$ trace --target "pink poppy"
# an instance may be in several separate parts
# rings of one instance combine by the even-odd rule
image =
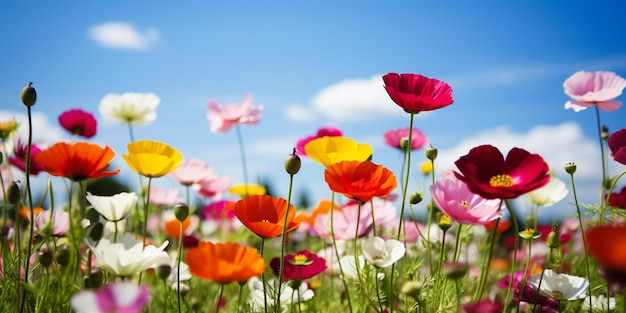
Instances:
[[[402,146],[402,141],[404,140],[408,141],[409,133],[409,127],[387,131],[384,136],[385,143],[392,147],[397,149],[404,150]],[[415,150],[423,148],[428,141],[425,135],[420,131],[414,128],[413,128],[412,132],[411,141],[411,150]]]
[[[487,199],[512,199],[546,185],[550,181],[549,168],[541,156],[537,154],[532,154],[522,148],[514,148],[510,150],[505,158],[498,148],[490,145],[484,145],[473,148],[467,155],[461,157],[455,163],[460,171],[454,173],[457,178],[465,182],[468,186],[469,190]]]
[[[296,154],[302,156],[306,156],[306,153],[304,147],[307,143],[315,139],[328,136],[343,136],[343,132],[339,129],[331,126],[327,126],[318,129],[317,133],[314,135],[308,136],[304,138],[299,140],[296,144]]]
[[[70,302],[73,309],[79,312],[113,312],[140,313],[150,300],[150,293],[148,287],[144,285],[139,285],[129,281],[112,283],[97,290],[84,290],[73,295]]]
[[[611,151],[611,155],[614,160],[622,164],[626,165],[626,128],[620,130],[615,132],[608,137],[607,142],[609,147]]]
[[[360,219],[357,220],[358,210],[358,205],[347,205],[339,210],[335,209],[333,213],[333,228],[336,240],[353,240],[356,232],[356,228],[358,227],[358,237],[365,235],[372,222],[371,216],[363,213],[367,210],[365,208],[361,208],[362,212]],[[312,233],[324,239],[332,239],[331,235],[330,218],[330,212],[325,214],[321,214],[316,217],[312,229]]]
[[[205,162],[201,160],[193,158],[191,158],[184,161],[181,166],[172,171],[171,174],[175,179],[183,185],[188,186],[199,182],[205,179],[210,178],[216,177],[217,175],[213,168]]]
[[[445,82],[416,74],[405,74],[389,73],[383,76],[384,87],[391,99],[408,113],[418,113],[422,111],[430,111],[445,107],[453,103],[452,92],[452,88]]]
[[[214,133],[223,133],[227,131],[232,127],[239,124],[257,124],[260,120],[262,107],[256,107],[252,105],[252,98],[251,94],[247,93],[244,98],[243,102],[240,104],[231,104],[224,106],[219,106],[216,101],[212,100],[208,105],[207,118],[209,122],[211,131]]]
[[[235,216],[234,208],[235,202],[227,200],[219,200],[206,205],[202,206],[201,210],[203,218],[207,220],[214,220],[219,221],[227,219],[228,220],[232,220]]]
[[[84,111],[80,109],[72,109],[62,113],[58,118],[59,123],[64,129],[77,136],[81,136],[86,138],[90,138],[96,135],[97,129],[97,122],[95,118],[91,113]]]
[[[467,184],[453,176],[449,176],[437,180],[434,185],[429,187],[434,201],[441,210],[452,219],[462,224],[478,224],[483,225],[502,216],[500,199],[486,199],[470,191]]]
[[[175,204],[184,202],[184,199],[180,195],[180,191],[175,188],[169,189],[157,186],[151,186],[150,191],[150,197],[149,202],[157,206],[166,207],[171,206]]]
[[[192,185],[193,190],[202,197],[206,198],[217,199],[221,198],[222,193],[229,189],[231,182],[230,178],[226,177],[216,177],[204,179]]]
[[[580,71],[575,73],[566,79],[563,84],[565,94],[574,100],[566,102],[565,109],[572,109],[577,112],[585,109],[591,106],[595,105],[600,109],[610,112],[617,110],[622,105],[622,101],[612,101],[616,98],[621,95],[623,90],[626,86],[626,80],[613,72],[604,71],[590,72]]]
[[[52,215],[50,211],[45,211],[38,213],[35,217],[33,226],[35,231],[39,234],[45,235],[46,229],[45,231],[46,225],[50,225],[50,231],[49,235],[56,236],[63,236],[69,231],[70,225],[70,217],[69,213],[61,210],[53,210]]]
[[[27,143],[23,143],[18,137],[14,146],[13,156],[8,158],[10,164],[18,168],[24,172],[26,171],[26,162],[28,151],[28,147]],[[35,161],[35,156],[42,150],[34,144],[31,145],[30,158],[31,162],[30,167],[30,175],[37,175],[45,167],[41,164]]]

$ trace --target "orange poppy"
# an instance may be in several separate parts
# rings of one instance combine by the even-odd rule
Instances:
[[[597,261],[600,266],[608,270],[618,270],[621,272],[626,273],[626,226],[615,226],[600,226],[589,229],[586,233],[586,239],[588,247],[588,251]]]
[[[166,221],[164,225],[164,231],[167,236],[174,238],[178,238],[180,234],[180,221],[177,219],[171,219],[173,220]],[[184,234],[190,225],[191,221],[190,217],[188,217],[182,222],[183,226],[183,234]]]
[[[370,200],[374,197],[387,197],[397,186],[397,182],[394,174],[384,166],[367,161],[363,162],[359,161],[344,161],[327,166],[325,172],[325,179],[332,191],[340,193],[350,198],[360,201],[365,202]]]
[[[75,181],[81,181],[90,178],[96,178],[115,175],[119,173],[119,169],[112,171],[104,171],[108,166],[115,154],[113,150],[107,146],[103,148],[98,145],[84,142],[79,142],[72,144],[63,142],[59,142],[35,155],[34,161],[43,166],[43,170],[51,175],[65,177]]]
[[[22,219],[26,221],[30,221],[30,208],[25,206],[20,208],[19,213]],[[37,216],[37,214],[42,212],[45,211],[42,207],[34,207],[33,210],[33,216]]]
[[[234,207],[235,215],[247,228],[259,236],[265,238],[273,238],[282,235],[284,221],[286,216],[287,233],[298,228],[303,218],[302,213],[295,217],[296,209],[291,203],[287,212],[287,201],[282,198],[273,197],[268,195],[250,195],[236,202]]]
[[[201,242],[197,247],[191,248],[187,251],[185,260],[192,275],[204,279],[223,284],[233,282],[244,282],[255,276],[262,274],[265,270],[266,264],[264,259],[260,257],[257,249],[251,248],[234,243],[221,243]]]
[[[339,211],[341,210],[341,206],[334,204],[329,200],[321,200],[317,207],[312,210],[312,212],[304,217],[303,222],[313,225],[317,216],[319,215],[326,214],[330,212],[331,208],[334,208],[335,211]]]

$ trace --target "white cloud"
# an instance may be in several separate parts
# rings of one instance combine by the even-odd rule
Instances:
[[[298,104],[294,104],[286,107],[284,111],[284,115],[288,120],[296,122],[311,122],[315,120],[316,116],[315,112],[308,108],[304,106]]]
[[[317,93],[311,101],[311,105],[312,109],[335,121],[361,121],[365,119],[376,119],[387,116],[404,116],[407,114],[391,100],[383,87],[382,75],[375,75],[367,79],[348,79],[329,86]]]
[[[160,41],[160,34],[156,28],[149,28],[142,32],[141,32],[132,25],[127,23],[119,22],[109,22],[90,27],[88,34],[90,38],[94,40],[99,44],[104,47],[116,49],[131,50],[147,50]]]
[[[40,148],[44,148],[53,143],[64,140],[67,138],[65,131],[55,124],[52,124],[47,115],[41,112],[33,111],[31,116],[32,120],[33,133],[32,138],[33,143],[38,145]],[[0,111],[0,121],[8,121],[14,118],[19,124],[18,132],[15,138],[19,137],[25,142],[28,137],[28,119],[26,114],[20,112],[10,111]]]

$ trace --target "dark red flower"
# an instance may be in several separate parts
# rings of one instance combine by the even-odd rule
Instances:
[[[22,143],[18,137],[14,146],[13,156],[9,157],[8,160],[10,164],[18,168],[24,172],[26,171],[26,163],[28,152],[28,144]],[[34,160],[36,155],[42,150],[34,144],[31,145],[30,158],[31,162],[30,169],[30,175],[36,175],[43,169],[43,165],[39,163]]]
[[[467,313],[501,313],[504,308],[504,304],[500,302],[496,302],[489,299],[486,299],[481,301],[472,303],[464,304],[462,307],[462,312]]]
[[[86,138],[90,138],[96,135],[97,129],[97,121],[91,113],[84,111],[80,109],[72,109],[62,113],[58,118],[60,125],[65,129],[74,135],[81,136]]]
[[[471,191],[487,199],[512,199],[546,185],[550,179],[549,168],[541,156],[537,154],[532,154],[522,148],[514,148],[510,150],[505,159],[503,155],[496,147],[489,145],[483,145],[471,149],[469,153],[455,162],[460,172],[455,172],[456,177],[465,182]]]
[[[622,209],[626,209],[626,187],[623,187],[620,192],[614,192],[610,194],[611,195],[607,197],[608,199],[607,205],[618,208]]]
[[[405,74],[389,73],[383,76],[384,87],[391,99],[408,113],[418,113],[422,111],[429,111],[438,109],[452,104],[454,101],[452,97],[452,88],[445,82],[416,74]]]
[[[611,155],[614,160],[622,164],[626,165],[626,128],[620,130],[615,132],[608,137],[607,142],[609,147],[611,151]]]
[[[610,289],[615,292],[621,292],[626,286],[626,226],[622,225],[605,225],[591,228],[587,230],[585,236],[589,254],[595,259],[602,275],[608,282]]]
[[[293,254],[284,255],[283,268],[283,281],[306,279],[313,277],[325,271],[327,267],[326,260],[307,250],[303,250]],[[270,261],[270,266],[277,277],[279,276],[280,262],[280,258],[276,257]]]

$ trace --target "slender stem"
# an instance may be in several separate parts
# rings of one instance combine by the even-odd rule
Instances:
[[[514,228],[515,240],[514,244],[513,257],[510,273],[510,278],[509,285],[507,289],[505,300],[505,304],[503,312],[508,312],[507,309],[510,302],[510,298],[513,287],[514,278],[513,280],[514,275],[517,265],[517,252],[519,245],[519,226],[517,217],[508,200],[504,200],[504,201],[509,212],[511,217],[511,222]]]
[[[180,270],[181,262],[183,251],[183,221],[179,221],[179,232],[178,245],[177,266],[177,297],[178,313],[182,312],[181,301],[180,280]]]
[[[130,139],[130,142],[134,142],[135,141],[134,136],[133,128],[132,126],[132,122],[128,121],[128,127]]]
[[[332,192],[331,197],[330,221],[330,228],[332,243],[338,263],[342,281],[346,292],[346,297],[348,301],[349,311],[353,313],[351,300],[350,298],[349,287],[347,283],[346,278],[344,274],[343,267],[340,261],[341,257],[340,257],[338,248],[335,236],[334,227],[334,215],[335,207],[334,209],[335,201],[335,192]]]
[[[484,292],[485,285],[487,278],[492,258],[496,239],[497,235],[497,230],[500,222],[500,218],[497,218],[492,231],[490,235],[490,243],[488,249],[488,253],[482,268],[477,288],[477,292],[474,295],[472,303],[482,299]]]
[[[237,308],[235,312],[239,313],[238,312],[240,311],[242,299],[243,288],[243,284],[239,284],[239,288],[237,304]]]
[[[381,312],[385,311],[383,309],[382,302],[380,294],[379,280],[378,277],[379,269],[377,266],[375,269],[375,275],[376,289],[376,293],[379,305],[380,312]]]
[[[216,313],[219,313],[220,309],[221,301],[223,293],[224,288],[224,284],[221,284],[220,286],[219,293],[216,305]]]
[[[525,285],[526,281],[526,278],[528,273],[531,256],[532,250],[532,238],[530,238],[527,242],[528,246],[528,250],[524,269],[523,273],[522,280],[520,283],[518,298],[521,299]],[[517,306],[517,310],[519,313],[520,309],[520,302],[522,301],[518,301]],[[513,277],[510,278],[513,279]]]
[[[605,216],[607,207],[611,197],[614,189],[618,181],[625,175],[626,175],[626,170],[621,173],[614,179],[612,179],[609,188],[608,192],[606,193],[606,197],[604,205],[601,205],[600,216],[601,222],[604,216]]]
[[[461,238],[462,228],[463,224],[457,223],[458,225],[457,236],[456,240],[455,249],[453,260],[454,262],[458,262],[459,258],[460,258],[461,246]]]
[[[444,255],[445,249],[445,243],[446,231],[443,231],[441,246],[439,259],[438,264],[437,273],[435,283],[435,289],[434,287],[435,292],[434,297],[435,301],[434,301],[438,306],[438,308],[443,304],[441,300],[440,302],[439,296],[443,294],[439,291],[440,285],[442,281],[442,275],[441,277],[442,272],[443,262],[445,254]]]
[[[145,250],[147,235],[147,226],[150,202],[149,201],[150,196],[150,192],[152,177],[148,177],[148,182],[145,201],[144,200],[143,225],[143,234],[142,232],[143,240],[143,247]]]
[[[577,215],[579,223],[583,244],[584,252],[584,256],[586,271],[586,279],[590,281],[590,270],[588,256],[588,249],[586,241],[583,222],[579,204],[576,191],[574,177],[573,173],[570,173],[571,182],[572,186],[572,191],[574,198],[575,204],[577,211]],[[591,298],[591,288],[588,288],[587,293],[588,293],[589,303],[590,311],[592,307]]]
[[[265,276],[265,275],[264,271],[261,276],[262,278],[263,289],[264,305],[264,309],[265,313],[269,312],[268,311],[267,304],[267,288]],[[261,237],[261,242],[259,251],[261,258],[263,258],[264,250],[264,246],[265,238],[263,237]]]
[[[279,276],[278,274],[279,279],[278,290],[276,297],[275,304],[275,311],[278,313],[280,308],[280,298],[282,286],[284,267],[285,246],[287,225],[287,217],[289,216],[290,206],[290,201],[292,193],[293,179],[294,175],[290,174],[288,193],[287,201],[285,210],[285,214],[283,218],[283,227],[281,237],[281,250],[279,272]]]
[[[28,138],[25,173],[26,187],[30,217],[29,224],[29,235],[27,245],[27,253],[25,263],[24,279],[24,283],[27,284],[29,277],[30,263],[29,259],[32,252],[32,244],[34,229],[34,212],[31,188],[30,179],[30,172],[32,160],[31,161],[32,131],[32,119],[31,106],[27,106],[28,126]],[[26,288],[24,288],[23,291],[22,303],[20,308],[20,312],[23,312],[26,298],[27,294]]]
[[[602,174],[603,174],[602,179],[602,185],[599,204],[602,204],[604,195],[605,188],[608,177],[607,163],[607,159],[604,144],[604,140],[602,136],[602,127],[600,119],[600,111],[597,105],[594,106],[596,113],[596,118],[598,130],[598,135],[600,147],[601,154]]]
[[[247,169],[245,153],[244,148],[243,140],[241,132],[240,127],[241,126],[237,125],[235,127],[237,135],[239,146],[242,165],[243,174],[244,180],[244,185],[246,189],[245,195],[249,195],[248,188],[248,182]]]
[[[369,201],[371,210],[372,226],[373,236],[375,237],[377,236],[376,227],[375,213],[373,200],[371,200]]]

